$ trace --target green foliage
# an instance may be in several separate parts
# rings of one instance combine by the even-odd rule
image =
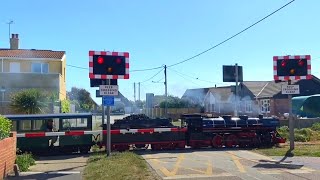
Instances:
[[[11,106],[15,112],[25,114],[30,114],[45,113],[45,112],[48,107],[48,95],[43,92],[36,89],[27,89],[16,93],[12,95]]]
[[[167,105],[168,108],[191,108],[200,107],[200,105],[191,103],[191,102],[185,99],[180,99],[182,98],[172,96],[168,96],[168,100]],[[160,106],[161,108],[165,108],[165,103],[167,102],[163,101],[160,104]]]
[[[28,171],[30,166],[35,165],[35,160],[32,155],[33,154],[23,153],[25,154],[17,155],[16,162],[17,163],[20,170],[21,171],[23,172]]]
[[[304,128],[300,129],[295,129],[295,141],[302,142],[306,142],[310,141],[312,134],[313,134],[311,129],[309,128]]]
[[[311,128],[312,130],[316,131],[320,131],[320,123],[318,122],[319,123],[314,123]]]
[[[69,113],[70,111],[70,101],[66,99],[67,100],[62,100],[61,103],[61,109],[62,113]]]
[[[79,111],[89,111],[93,110],[95,103],[91,97],[90,93],[87,90],[74,87],[72,87],[71,91],[66,94],[68,94],[68,98],[76,105],[76,110]]]
[[[9,137],[12,126],[11,121],[8,119],[2,116],[0,116],[0,140],[4,139],[5,138]]]
[[[289,130],[288,126],[280,126],[282,127],[278,128],[277,132],[278,132],[280,136],[284,138],[289,139]]]

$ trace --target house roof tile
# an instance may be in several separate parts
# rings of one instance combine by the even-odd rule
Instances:
[[[43,50],[25,49],[20,49],[16,50],[10,49],[0,49],[0,58],[37,58],[42,59],[40,58],[49,59],[62,59],[65,54],[65,51],[61,51]]]

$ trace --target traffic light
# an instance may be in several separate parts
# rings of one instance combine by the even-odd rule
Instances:
[[[311,65],[310,61],[311,59],[310,55],[306,55],[304,56],[275,56],[273,57],[274,63],[274,75],[275,80],[286,80],[309,79],[311,75]]]
[[[89,51],[89,63],[90,71],[89,75],[90,79],[128,79],[129,77],[129,53],[112,52],[98,51]]]

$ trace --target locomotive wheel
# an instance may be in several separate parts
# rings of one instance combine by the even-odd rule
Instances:
[[[213,137],[212,140],[212,146],[215,147],[222,147],[222,143],[223,139],[222,136],[218,135],[217,135]]]
[[[233,147],[237,146],[238,144],[238,138],[234,135],[228,135],[226,139],[226,144],[225,142],[226,147],[230,148]]]

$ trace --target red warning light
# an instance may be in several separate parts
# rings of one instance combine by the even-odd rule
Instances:
[[[282,67],[285,67],[287,63],[285,62],[287,61],[282,61],[281,64]]]
[[[298,64],[299,66],[303,66],[304,65],[304,61],[300,60],[299,60]]]
[[[121,64],[122,60],[119,58],[117,58],[116,61],[117,64]]]
[[[103,64],[104,60],[103,57],[99,56],[97,60],[98,64]]]

